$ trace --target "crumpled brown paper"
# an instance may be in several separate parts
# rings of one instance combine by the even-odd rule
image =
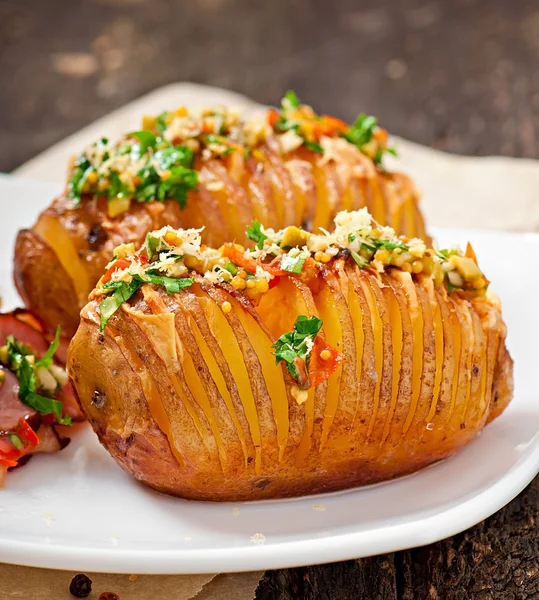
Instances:
[[[244,600],[253,598],[262,573],[255,572],[240,574],[171,576],[133,575],[87,574],[92,581],[92,592],[89,598],[97,599],[102,592],[114,592],[123,600],[191,600]],[[69,571],[57,571],[0,564],[0,600],[74,600],[68,589],[72,579],[77,573]]]
[[[476,158],[451,155],[402,140],[396,140],[400,158],[388,165],[411,174],[423,196],[423,207],[429,226],[531,230],[539,230],[539,170],[537,161],[498,157]],[[142,114],[158,114],[163,110],[181,105],[194,106],[225,104],[249,110],[259,110],[261,106],[238,94],[216,88],[187,83],[167,85],[106,116],[49,149],[16,170],[16,174],[37,179],[64,182],[67,158],[104,134],[113,139],[140,125]],[[102,591],[115,591],[122,600],[179,600],[195,598],[199,600],[252,600],[262,572],[238,574],[175,576],[142,576],[91,574],[95,599]],[[0,564],[0,599],[61,600],[71,598],[68,591],[73,573],[12,566]]]

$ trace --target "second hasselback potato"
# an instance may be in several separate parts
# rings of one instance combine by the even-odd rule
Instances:
[[[142,249],[121,245],[91,296],[69,350],[69,372],[83,408],[98,437],[120,465],[138,479],[160,491],[188,498],[211,500],[243,500],[290,496],[336,490],[381,481],[414,471],[456,452],[505,409],[512,396],[512,362],[505,346],[506,330],[497,298],[490,292],[470,246],[466,251],[428,249],[421,240],[397,237],[391,229],[377,226],[365,210],[337,214],[334,232],[314,235],[293,226],[277,232],[254,223],[249,232],[256,246],[251,251],[232,243],[215,250],[201,245],[200,231],[165,228],[149,234]]]
[[[144,130],[129,133],[115,144],[103,139],[84,150],[72,165],[66,192],[39,216],[34,227],[20,231],[15,247],[15,283],[26,305],[39,315],[53,331],[60,324],[64,335],[72,337],[79,323],[79,313],[116,246],[123,242],[141,245],[147,232],[168,225],[188,228],[204,226],[204,242],[215,247],[229,240],[247,244],[246,227],[255,219],[276,230],[294,224],[315,231],[320,227],[330,229],[336,212],[367,207],[377,221],[391,226],[406,236],[425,238],[425,230],[414,185],[406,175],[389,172],[382,167],[383,155],[389,152],[387,132],[377,127],[375,118],[362,115],[350,126],[336,118],[317,115],[290,93],[284,98],[280,111],[270,109],[265,116],[243,121],[237,112],[221,107],[190,113],[184,108],[144,120]]]

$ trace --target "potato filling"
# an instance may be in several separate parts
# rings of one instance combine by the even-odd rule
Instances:
[[[202,229],[174,229],[168,226],[147,234],[145,245],[137,251],[133,244],[123,244],[117,248],[104,276],[100,280],[94,293],[100,295],[108,295],[124,285],[129,286],[135,283],[152,283],[165,286],[170,293],[191,284],[193,276],[201,276],[211,284],[229,284],[237,291],[243,292],[251,301],[268,291],[282,277],[297,277],[305,281],[317,276],[318,271],[330,262],[341,259],[353,260],[358,267],[380,274],[389,269],[396,269],[415,275],[429,276],[438,284],[445,282],[448,291],[458,288],[468,292],[485,293],[489,283],[478,267],[471,245],[465,253],[458,247],[440,250],[427,248],[421,239],[397,236],[392,228],[379,226],[365,209],[351,212],[342,211],[334,218],[335,230],[331,233],[324,230],[319,234],[312,234],[294,226],[276,232],[254,221],[246,233],[256,244],[254,248],[247,249],[238,244],[226,244],[217,249],[205,246],[201,240]]]
[[[113,218],[129,210],[131,201],[146,202],[175,199],[185,208],[188,192],[197,190],[199,172],[195,166],[195,159],[199,158],[202,164],[214,158],[223,159],[234,153],[240,153],[245,161],[262,144],[270,144],[279,155],[287,155],[302,147],[321,156],[331,154],[329,141],[337,138],[367,156],[376,164],[380,164],[384,153],[395,153],[388,145],[388,132],[378,127],[376,118],[361,114],[352,125],[327,115],[317,115],[311,107],[301,103],[294,92],[289,91],[282,100],[280,110],[270,109],[265,113],[246,119],[241,118],[239,111],[221,106],[191,111],[182,106],[173,111],[166,111],[155,117],[144,117],[141,130],[128,133],[115,143],[104,138],[89,146],[73,160],[67,184],[68,195],[79,205],[84,195],[108,198],[108,215]],[[213,184],[206,182],[209,190]]]

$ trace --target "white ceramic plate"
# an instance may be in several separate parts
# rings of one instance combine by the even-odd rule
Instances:
[[[160,495],[135,482],[118,467],[85,426],[64,452],[51,456],[37,456],[27,466],[9,475],[6,488],[0,492],[0,562],[84,571],[163,574],[242,571],[294,566],[362,557],[430,543],[462,531],[494,513],[520,492],[536,474],[539,466],[539,394],[536,383],[539,313],[536,308],[539,286],[537,262],[539,258],[539,236],[442,230],[434,232],[442,245],[472,238],[481,264],[502,299],[509,332],[509,346],[515,360],[516,397],[502,417],[488,427],[480,437],[454,457],[411,476],[380,485],[338,493],[281,501],[217,504],[186,501]],[[0,223],[0,281],[7,309],[18,300],[11,286],[11,250],[15,232],[20,226],[32,223],[38,210],[47,204],[58,186],[0,177],[1,218]]]

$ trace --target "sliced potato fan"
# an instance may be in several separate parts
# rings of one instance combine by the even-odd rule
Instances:
[[[509,403],[512,393],[512,362],[505,346],[506,331],[499,304],[479,268],[470,269],[467,260],[472,251],[438,251],[377,226],[364,211],[338,214],[334,234],[304,235],[298,247],[281,248],[282,240],[292,240],[295,232],[260,230],[268,238],[263,251],[212,249],[201,245],[195,234],[165,228],[150,235],[152,244],[128,256],[128,266],[102,278],[82,314],[82,321],[69,350],[69,370],[82,406],[103,444],[124,469],[155,489],[182,497],[215,500],[240,500],[289,496],[333,490],[380,481],[411,472],[450,455],[474,438]],[[101,307],[105,299],[119,298],[114,313],[104,317]],[[172,292],[168,278],[184,282],[184,288]],[[302,260],[301,269],[290,272],[282,268]]]

